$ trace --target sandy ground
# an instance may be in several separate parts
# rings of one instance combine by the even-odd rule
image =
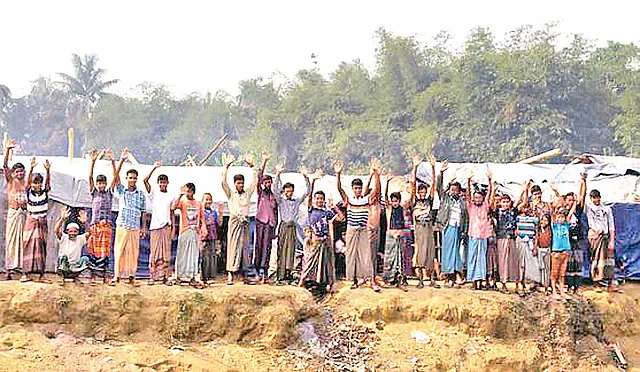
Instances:
[[[60,286],[32,283],[0,282],[0,371],[115,371],[213,371],[346,370],[361,371],[484,370],[501,371],[524,370],[617,370],[610,354],[604,346],[604,339],[621,343],[633,371],[640,365],[640,284],[626,284],[624,294],[609,294],[586,290],[565,304],[537,294],[526,298],[489,292],[475,292],[468,289],[410,289],[407,294],[391,288],[376,294],[369,288],[351,290],[342,284],[337,294],[317,304],[305,290],[293,287],[250,286],[238,285],[231,287],[221,285],[201,291],[189,288],[146,287]]]

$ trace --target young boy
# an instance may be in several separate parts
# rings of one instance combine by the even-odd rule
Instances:
[[[300,172],[304,177],[306,189],[302,197],[296,198],[293,197],[295,185],[291,183],[287,183],[282,186],[281,175],[283,169],[283,165],[277,165],[276,170],[275,190],[278,192],[278,208],[280,217],[280,221],[278,235],[278,254],[277,277],[279,282],[291,281],[292,277],[291,274],[295,266],[295,251],[297,243],[297,238],[296,223],[298,219],[300,205],[305,201],[309,195],[310,189],[310,184],[308,176],[308,170],[304,166],[300,168]]]
[[[96,285],[95,280],[96,276],[101,276],[106,284],[109,265],[113,230],[112,211],[113,191],[119,182],[119,178],[114,156],[113,151],[107,149],[100,152],[93,150],[90,155],[91,157],[91,165],[89,175],[89,186],[92,198],[92,213],[88,231],[89,233],[87,244],[88,258],[90,263],[91,273],[91,285]],[[107,177],[101,174],[96,177],[95,184],[93,175],[96,161],[104,154],[109,159],[112,166],[113,178],[111,183],[107,189]]]
[[[277,193],[273,187],[273,180],[271,176],[264,174],[265,168],[270,156],[267,151],[263,151],[261,155],[261,165],[258,174],[257,189],[258,199],[255,232],[255,251],[253,264],[258,272],[260,283],[264,284],[267,280],[270,260],[272,241],[275,237],[275,230],[278,223],[278,216]]]
[[[496,223],[496,258],[499,279],[501,284],[501,292],[507,292],[507,288],[506,284],[512,274],[519,277],[520,267],[516,260],[511,257],[516,255],[515,249],[516,235],[516,221],[520,210],[523,206],[523,198],[525,193],[526,187],[525,187],[514,208],[511,196],[504,194],[499,197],[498,206],[495,211]]]
[[[367,279],[371,279],[371,287],[375,292],[379,292],[380,288],[375,281],[373,277],[373,253],[371,250],[370,238],[368,230],[369,205],[371,201],[380,191],[380,182],[379,175],[381,166],[375,157],[370,164],[375,175],[375,182],[371,194],[367,197],[363,195],[363,183],[361,179],[357,178],[351,182],[352,189],[354,196],[348,196],[342,187],[341,180],[341,173],[345,165],[340,161],[334,162],[334,168],[337,178],[337,187],[343,202],[347,207],[346,255],[345,253],[346,267],[346,274],[347,278],[354,281],[352,289],[357,288],[365,283]]]
[[[444,161],[441,167],[440,173],[437,184],[437,189],[441,199],[440,206],[436,219],[436,224],[442,233],[442,239],[441,258],[442,266],[441,270],[442,274],[448,276],[447,281],[451,287],[458,287],[458,283],[462,282],[462,258],[460,254],[460,248],[463,235],[466,235],[469,218],[467,208],[467,204],[462,200],[460,183],[454,182],[449,185],[448,190],[443,190],[443,177],[445,172],[448,168],[448,162]]]
[[[591,277],[594,282],[603,286],[607,286],[610,292],[614,290],[614,284],[612,278],[614,265],[615,245],[615,226],[612,212],[610,207],[601,204],[601,195],[599,191],[595,189],[590,192],[590,201],[585,208],[589,226],[588,237],[591,266]]]
[[[33,171],[37,164],[34,157],[31,162],[31,166],[28,178],[29,185],[27,189],[27,212],[23,239],[24,243],[23,266],[22,264],[23,273],[22,282],[31,280],[28,274],[38,274],[40,281],[44,280],[46,256],[47,226],[48,198],[48,193],[50,190],[50,164],[47,159],[44,165],[46,172],[46,180],[43,187],[43,178],[41,174],[37,174],[33,175]]]
[[[406,280],[404,273],[404,238],[405,216],[404,209],[401,204],[401,196],[400,192],[393,192],[389,198],[388,192],[389,188],[389,184],[393,177],[391,175],[387,180],[385,191],[386,214],[387,224],[386,239],[384,261],[384,275],[387,283],[394,283],[400,289],[405,292],[407,291]]]
[[[489,211],[491,203],[488,197],[479,190],[475,190],[472,194],[472,181],[470,176],[467,183],[467,208],[469,217],[467,275],[467,280],[473,281],[474,289],[478,290],[482,289],[482,283],[487,277],[487,264],[486,260],[488,240],[493,234],[493,230],[492,223],[489,217]],[[487,175],[489,186],[488,195],[493,195],[493,189],[492,174],[488,170]]]
[[[135,285],[135,276],[137,271],[140,243],[140,238],[144,238],[146,234],[146,229],[143,216],[146,208],[146,197],[143,192],[136,187],[138,176],[138,172],[134,169],[129,169],[126,173],[127,188],[119,182],[115,190],[119,198],[119,211],[116,223],[116,229],[114,249],[114,277],[109,285],[114,285],[119,282],[120,278],[128,278],[129,285]],[[117,171],[118,175],[124,162],[128,157],[129,153],[128,148],[122,152]]]
[[[222,217],[224,213],[224,203],[219,203],[216,210],[212,208],[213,201],[211,193],[204,193],[202,201],[207,234],[203,236],[201,254],[201,271],[202,281],[206,284],[210,284],[216,276],[218,268],[217,261],[221,249],[217,234],[217,230],[222,224]]]
[[[22,266],[24,245],[23,236],[23,231],[26,217],[25,212],[27,201],[26,188],[27,190],[27,181],[25,178],[25,166],[21,163],[15,163],[10,169],[8,163],[12,150],[17,147],[17,141],[11,140],[6,144],[3,169],[7,185],[7,192],[8,206],[5,236],[5,267],[7,280],[11,280],[12,276],[21,273]]]
[[[304,287],[308,282],[320,287],[320,293],[325,294],[327,286],[332,285],[335,277],[335,270],[332,250],[330,242],[331,240],[331,234],[332,222],[335,217],[335,213],[325,207],[325,195],[323,191],[318,191],[313,194],[313,200],[309,195],[309,213],[308,217],[309,235],[307,244],[305,246],[305,256],[303,262],[303,267],[298,285]],[[307,191],[310,195],[313,191],[315,182],[318,177],[314,176],[313,182]]]
[[[71,210],[67,207],[63,211],[59,217],[55,228],[55,232],[58,239],[59,247],[57,262],[57,272],[61,277],[61,285],[64,285],[65,279],[72,279],[75,283],[80,284],[78,277],[89,265],[89,261],[86,257],[82,256],[82,249],[85,244],[90,233],[80,234],[80,226],[74,222],[67,224],[66,233],[61,231],[66,220],[70,218],[71,214]],[[78,220],[84,224],[87,220],[86,212],[80,210]]]
[[[222,176],[222,188],[229,201],[229,223],[227,237],[227,260],[226,264],[227,274],[227,284],[232,286],[235,275],[242,269],[246,277],[251,264],[251,258],[249,242],[249,208],[251,197],[256,188],[257,182],[257,175],[254,169],[254,178],[251,185],[245,189],[245,180],[243,174],[237,174],[233,177],[234,183],[233,191],[230,187],[227,181],[227,176],[229,168],[235,160],[235,157],[231,155],[224,155],[223,160],[225,167]],[[245,153],[244,161],[250,168],[254,168],[254,157]],[[245,283],[254,283],[245,277]]]
[[[171,282],[167,279],[171,277],[171,265],[170,267],[173,229],[173,214],[170,208],[175,198],[167,190],[169,182],[168,176],[162,173],[157,177],[158,189],[152,189],[149,181],[155,170],[162,166],[161,161],[155,161],[153,167],[149,174],[145,177],[144,182],[146,190],[150,197],[152,213],[149,229],[150,237],[150,245],[149,264],[150,276],[148,284],[153,285],[156,281],[160,281],[171,286]]]
[[[533,254],[535,247],[537,227],[540,219],[534,208],[532,208],[529,199],[529,195],[530,191],[541,194],[540,188],[537,185],[532,187],[529,181],[525,188],[525,195],[524,199],[525,203],[521,209],[516,221],[516,241],[515,250],[512,250],[509,261],[510,273],[511,279],[515,281],[516,286],[515,291],[519,294],[526,294],[525,282],[526,278],[532,279],[540,283],[539,272],[539,266]],[[519,286],[522,286],[522,292],[519,292]]]
[[[200,250],[200,246],[199,241],[206,239],[207,233],[207,228],[202,203],[196,200],[194,196],[196,189],[194,183],[188,183],[181,188],[181,192],[179,196],[174,202],[172,206],[172,210],[180,210],[180,231],[179,235],[176,262],[176,276],[179,281],[184,278],[188,279],[190,284],[199,288],[203,288],[201,282],[196,279],[199,269],[198,263]]]
[[[437,263],[434,236],[432,212],[433,200],[435,193],[435,187],[433,184],[430,188],[426,185],[417,183],[417,170],[422,161],[421,156],[417,155],[413,157],[413,180],[414,184],[411,193],[410,207],[412,211],[412,217],[414,221],[415,237],[415,251],[413,257],[413,266],[419,281],[418,288],[424,288],[424,278],[430,279],[430,287],[439,288],[436,282],[436,275]],[[432,155],[429,160],[432,168],[432,179],[435,183],[436,175],[436,159]]]
[[[540,264],[540,271],[541,283],[547,293],[552,289],[550,283],[551,259],[551,251],[553,236],[551,218],[549,215],[545,214],[541,217],[537,232],[536,255]]]
[[[567,221],[567,216],[574,214],[577,203],[574,202],[569,213],[563,207],[557,208],[553,216],[552,233],[553,236],[552,241],[551,279],[551,286],[554,299],[570,299],[565,290],[565,279],[569,253],[571,249],[570,244],[570,238],[569,225]]]

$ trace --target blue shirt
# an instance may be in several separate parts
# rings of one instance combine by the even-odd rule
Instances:
[[[552,232],[553,236],[552,243],[552,252],[557,252],[570,251],[571,249],[570,244],[570,240],[569,229],[570,231],[569,223],[566,222],[562,223],[552,223]]]
[[[326,239],[329,235],[329,221],[336,215],[333,211],[325,209],[319,209],[315,207],[311,207],[309,211],[308,219],[308,223],[312,233],[316,238],[321,239]]]
[[[132,191],[126,188],[120,183],[116,188],[116,193],[119,198],[119,213],[117,219],[116,224],[130,230],[139,230],[141,226],[141,216],[146,207],[146,198],[143,192],[138,189]]]

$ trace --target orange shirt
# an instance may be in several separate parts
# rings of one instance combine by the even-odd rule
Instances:
[[[207,231],[204,222],[204,212],[202,203],[196,200],[190,200],[185,197],[182,197],[175,207],[180,210],[180,234],[181,234],[190,229],[196,230],[196,232],[206,235]]]
[[[7,184],[8,206],[9,209],[17,209],[26,208],[27,198],[26,190],[27,184],[27,179],[20,180],[16,178],[13,178],[12,181]]]

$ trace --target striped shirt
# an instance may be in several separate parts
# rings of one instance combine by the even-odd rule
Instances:
[[[348,197],[347,214],[347,222],[348,226],[357,228],[362,227],[367,227],[369,215],[369,198],[364,196],[358,197],[353,196]]]
[[[45,217],[47,213],[48,209],[48,191],[44,190],[37,192],[29,187],[27,189],[27,212],[35,217]]]
[[[527,240],[535,238],[536,234],[536,228],[539,222],[539,218],[532,216],[517,216],[516,219],[517,236],[522,239]]]
[[[126,188],[120,183],[116,188],[116,192],[119,198],[119,213],[116,221],[118,225],[130,230],[139,230],[141,226],[141,216],[146,207],[146,198],[143,192],[138,189],[130,190]]]
[[[98,223],[103,220],[110,223],[112,222],[111,213],[112,215],[112,205],[113,195],[111,191],[107,189],[104,191],[99,191],[98,189],[94,188],[91,193],[92,197],[92,208],[91,225]]]

